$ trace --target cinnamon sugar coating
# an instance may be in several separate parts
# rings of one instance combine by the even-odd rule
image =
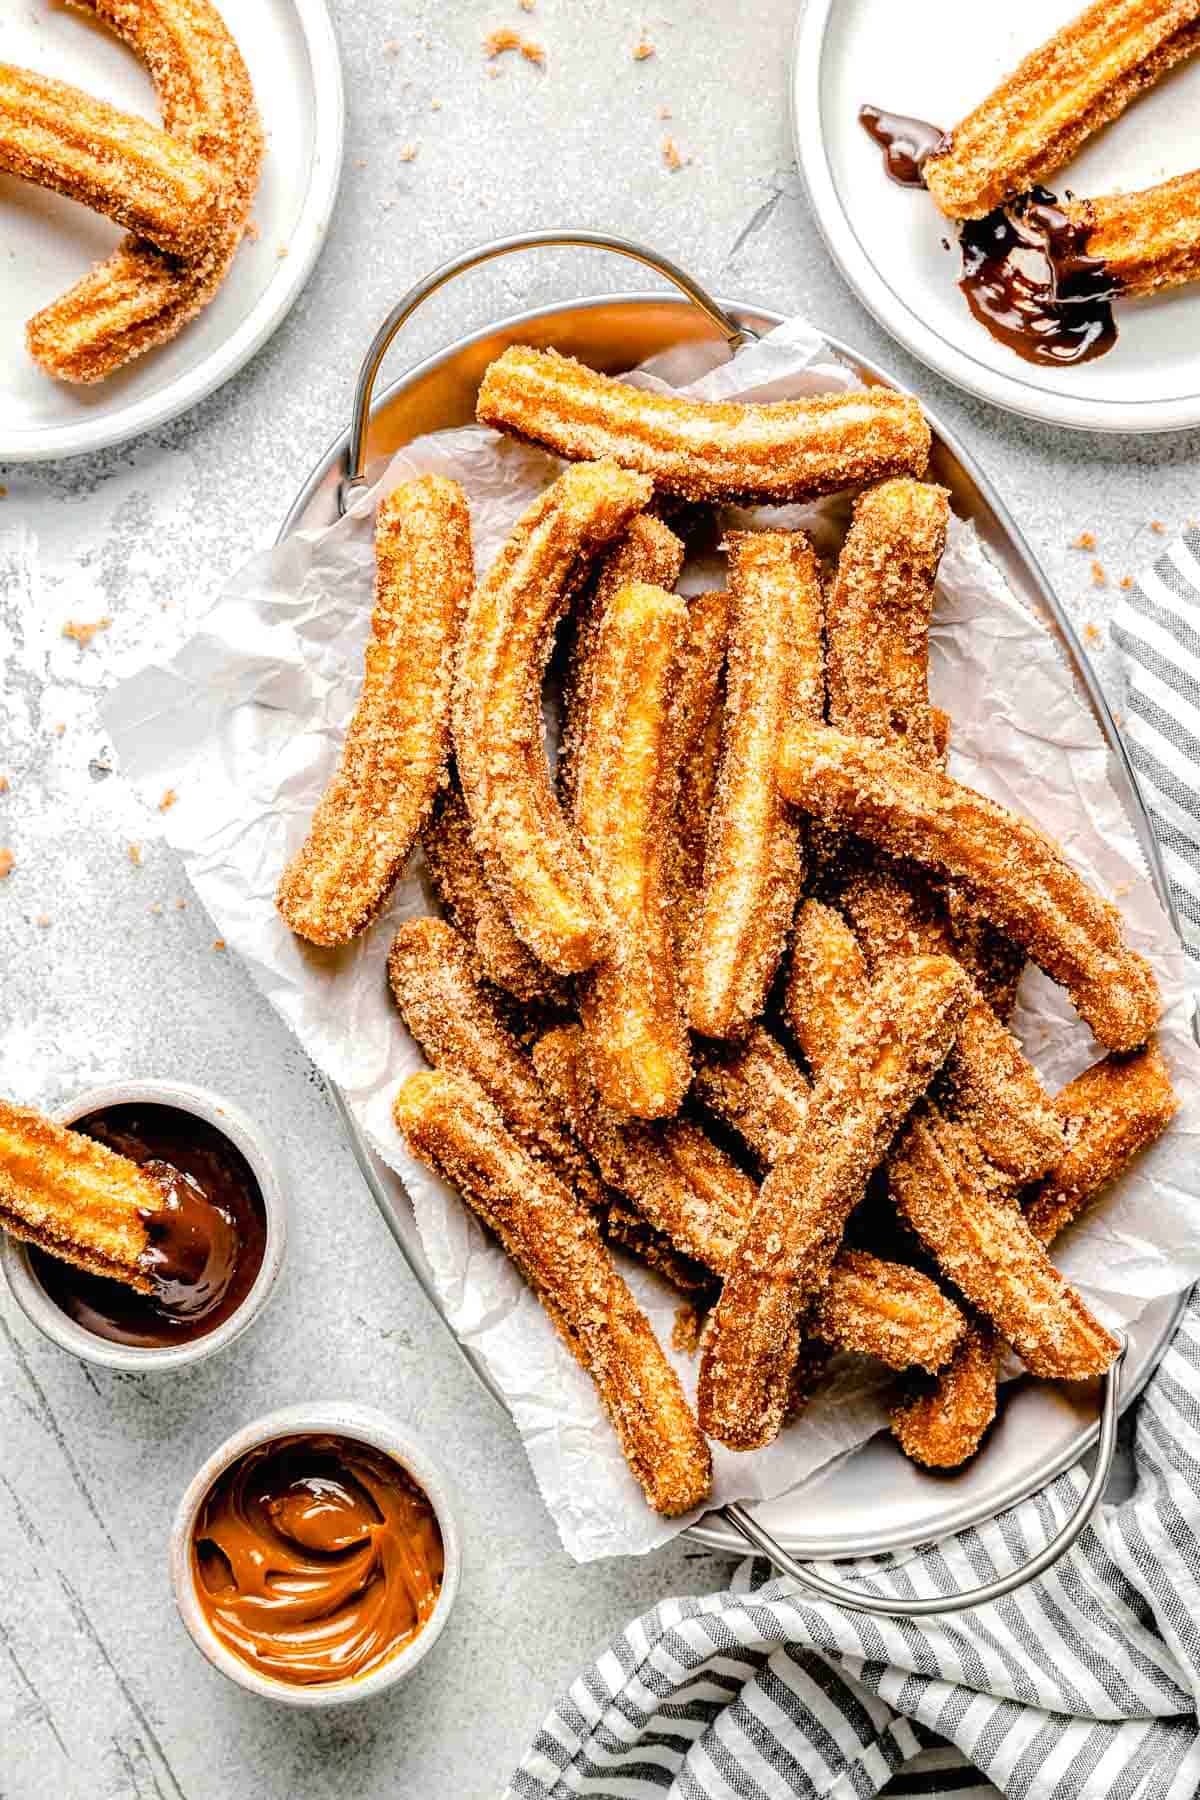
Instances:
[[[1069,202],[1065,210],[1070,220],[1085,229],[1084,248],[1086,255],[1103,262],[1105,275],[1119,293],[1133,296],[1146,295],[1200,278],[1200,172],[1192,172],[1143,190]],[[1194,29],[1193,41],[1200,45],[1200,26]]]
[[[915,1366],[931,1372],[942,1368],[952,1357],[967,1327],[964,1315],[927,1276],[900,1263],[886,1261],[867,1252],[843,1249],[832,1268],[828,1282],[818,1298],[806,1327],[819,1339],[838,1348],[872,1356],[901,1371]]]
[[[572,466],[530,505],[471,597],[462,637],[454,706],[454,746],[463,793],[488,881],[504,905],[516,933],[539,959],[560,974],[576,973],[595,964],[607,946],[610,926],[602,891],[553,792],[545,753],[540,702],[542,679],[555,628],[593,558],[624,531],[650,498],[650,482],[609,462]]]
[[[919,1377],[910,1380],[890,1415],[891,1430],[904,1454],[924,1467],[945,1469],[957,1468],[975,1454],[994,1419],[997,1406],[998,1343],[989,1322],[972,1317],[950,1363],[932,1380]]]
[[[478,393],[478,421],[541,444],[568,459],[611,458],[650,477],[660,491],[699,501],[741,500],[777,503],[814,497],[894,474],[922,474],[927,464],[931,433],[917,401],[884,387],[760,405],[700,401],[636,388],[552,351],[512,346],[488,367]]]
[[[668,867],[676,940],[684,944],[702,888],[708,826],[719,774],[724,706],[724,672],[728,634],[729,596],[723,589],[699,594],[689,600],[687,631],[682,651],[674,708],[674,723],[678,769],[678,799],[668,858]]]
[[[396,489],[379,504],[376,525],[376,595],[361,695],[345,739],[338,768],[316,810],[306,840],[282,875],[276,905],[290,928],[313,944],[345,944],[375,918],[408,859],[448,765],[454,656],[473,575],[469,518],[465,499],[457,483],[427,474]]]
[[[894,856],[911,859],[962,883],[980,909],[1023,947],[1045,972],[1064,986],[1100,1041],[1110,1049],[1132,1049],[1146,1040],[1162,1008],[1150,964],[1123,942],[1118,909],[1087,886],[1069,865],[1058,847],[1032,824],[935,770],[924,770],[895,753],[822,727],[791,730],[785,739],[779,767],[780,786],[792,801],[825,822],[855,832]]]
[[[788,1024],[814,1075],[818,1075],[832,1053],[845,1026],[866,999],[869,981],[866,962],[855,934],[837,911],[817,899],[804,899],[799,906],[793,932],[785,993],[785,1006]]]
[[[594,1381],[633,1474],[656,1513],[675,1517],[703,1504],[711,1492],[711,1455],[675,1375],[650,1327],[605,1250],[593,1217],[545,1167],[532,1159],[507,1129],[491,1104],[473,1084],[450,1074],[429,1071],[408,1078],[394,1104],[395,1122],[415,1155],[451,1183],[501,1243],[540,1299],[564,1343]]]
[[[738,1132],[762,1165],[769,1167],[800,1149],[808,1112],[809,1082],[781,1044],[762,1025],[755,1025],[743,1043],[706,1045],[699,1055],[694,1087],[697,1097],[726,1124]]]

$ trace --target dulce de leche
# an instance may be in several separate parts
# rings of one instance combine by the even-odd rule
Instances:
[[[312,1685],[339,1682],[368,1674],[412,1641],[431,1618],[441,1589],[444,1564],[441,1532],[429,1498],[391,1457],[359,1441],[327,1433],[281,1437],[248,1451],[219,1476],[206,1496],[193,1528],[191,1552],[196,1595],[205,1618],[225,1647],[255,1671],[289,1684]]]

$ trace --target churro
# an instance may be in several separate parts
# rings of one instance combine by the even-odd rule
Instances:
[[[700,1374],[699,1409],[704,1430],[732,1448],[751,1450],[775,1438],[783,1418],[803,1317],[825,1285],[847,1221],[903,1119],[943,1064],[967,1003],[969,983],[962,969],[949,958],[914,958],[893,963],[872,987],[867,1003],[847,1026],[810,1095],[807,1130],[799,1152],[771,1169],[738,1247],[709,1327]]]
[[[573,614],[573,640],[562,691],[562,722],[556,770],[557,788],[565,806],[574,806],[577,749],[587,708],[594,650],[599,623],[617,591],[632,583],[646,583],[671,591],[683,566],[684,545],[667,524],[651,513],[636,515],[627,529],[600,561],[597,574]]]
[[[730,617],[721,762],[706,843],[703,891],[683,962],[690,1023],[702,1035],[723,1038],[738,1035],[760,1014],[786,942],[804,870],[797,825],[782,802],[774,776],[783,730],[791,723],[820,717],[823,704],[822,599],[818,568],[808,538],[798,531],[729,534]]]
[[[949,1364],[932,1379],[914,1375],[905,1385],[905,1390],[890,1414],[891,1430],[906,1456],[925,1467],[958,1468],[976,1452],[997,1411],[998,1344],[990,1323],[972,1316]]]
[[[608,462],[572,466],[528,508],[471,598],[461,641],[454,713],[454,739],[459,776],[485,872],[519,936],[540,960],[560,974],[578,973],[594,964],[608,947],[609,921],[602,891],[552,791],[544,747],[540,697],[542,675],[556,625],[591,558],[619,535],[650,499],[651,483]]]
[[[134,1162],[88,1137],[53,1123],[36,1112],[0,1099],[0,1228],[90,1273],[114,1279],[147,1294],[154,1291],[146,1260],[151,1241],[144,1217],[164,1207],[164,1188]]]
[[[892,479],[869,489],[858,498],[826,605],[828,722],[849,734],[884,741],[926,766],[939,761],[928,689],[928,638],[935,579],[945,543],[949,511],[948,494],[940,487],[909,479]]]
[[[941,211],[951,218],[979,218],[1040,182],[1064,165],[1096,130],[1117,117],[1130,102],[1200,44],[1200,4],[1195,0],[1097,0],[1030,55],[973,111],[949,133],[940,148],[923,162],[924,181]]]
[[[532,1058],[541,1081],[558,1102],[573,1133],[592,1158],[604,1180],[632,1203],[638,1212],[683,1253],[719,1274],[727,1268],[755,1203],[756,1186],[698,1125],[680,1118],[660,1124],[622,1120],[603,1104],[592,1077],[582,1033],[576,1026],[547,1031],[533,1047]]]
[[[1109,1056],[1083,1072],[1055,1095],[1055,1105],[1065,1129],[1067,1147],[1062,1159],[1026,1200],[1025,1216],[1031,1232],[1046,1247],[1089,1205],[1098,1192],[1118,1177],[1135,1157],[1164,1131],[1179,1107],[1166,1062],[1155,1039],[1130,1056]]]
[[[674,1517],[704,1503],[711,1491],[711,1457],[679,1384],[650,1327],[604,1249],[593,1217],[550,1172],[528,1155],[475,1085],[451,1075],[429,1071],[408,1078],[394,1104],[395,1123],[415,1155],[451,1182],[503,1246],[537,1294],[563,1340],[593,1380],[615,1428],[631,1470],[655,1512]]]
[[[376,523],[376,594],[362,691],[345,739],[338,768],[316,810],[305,841],[285,870],[277,893],[278,910],[292,930],[316,945],[344,944],[368,925],[385,902],[410,853],[445,773],[449,752],[453,659],[473,577],[469,514],[461,488],[440,476],[426,475],[398,487],[380,503]]]
[[[616,590],[596,626],[584,712],[577,745],[574,816],[584,852],[604,891],[611,921],[608,948],[579,983],[579,1005],[592,1072],[605,1103],[620,1115],[653,1118],[675,1114],[692,1079],[688,1037],[676,993],[674,947],[668,910],[664,853],[675,812],[678,784],[671,714],[680,649],[688,623],[684,601],[656,586],[632,583]]]
[[[669,880],[678,942],[683,945],[702,886],[708,824],[719,773],[724,703],[724,672],[728,631],[729,596],[723,589],[699,594],[688,603],[688,627],[681,657],[674,712],[678,782],[676,815],[668,856]]]
[[[238,48],[210,0],[76,0],[76,4],[109,25],[145,61],[155,85],[166,131],[210,165],[219,184],[215,224],[201,252],[183,261],[132,235],[75,286],[28,322],[26,343],[34,359],[55,378],[80,383],[99,381],[142,353],[171,338],[211,300],[225,278],[246,229],[263,155],[263,136],[247,70]]]
[[[779,765],[779,783],[789,799],[827,824],[851,830],[892,855],[917,861],[963,884],[980,910],[1019,944],[1044,971],[1066,988],[1083,1017],[1107,1049],[1133,1049],[1146,1040],[1162,1009],[1157,985],[1147,960],[1123,944],[1119,912],[1077,876],[1056,845],[1036,827],[934,769],[925,770],[893,752],[823,727],[798,727],[786,733]]]
[[[1101,264],[1103,281],[1118,295],[1141,296],[1200,278],[1200,172],[1193,172],[1138,192],[1068,202],[1062,209],[1082,256]],[[1196,28],[1195,41],[1200,44],[1200,27]]]
[[[871,1355],[900,1371],[915,1366],[933,1373],[943,1367],[954,1354],[966,1328],[965,1317],[928,1277],[905,1265],[886,1261],[867,1252],[844,1249],[832,1266],[828,1282],[820,1294],[805,1327],[814,1337],[836,1348]]]
[[[706,1045],[699,1054],[694,1089],[698,1098],[745,1141],[761,1165],[769,1167],[800,1149],[807,1116],[809,1083],[780,1043],[762,1025],[755,1025],[743,1043]]]
[[[213,229],[219,200],[218,186],[207,163],[183,143],[137,115],[128,114],[64,82],[10,64],[0,63],[0,170],[59,193],[102,214],[168,253],[183,257],[201,250]]]
[[[845,1026],[865,1001],[869,985],[866,963],[856,935],[837,911],[818,900],[806,899],[799,906],[793,931],[784,1000],[788,1025],[812,1072],[817,1076],[831,1055]]]
[[[538,961],[516,935],[503,907],[489,885],[483,863],[475,847],[468,814],[455,775],[439,791],[420,838],[430,881],[439,903],[468,946],[478,974],[522,1003],[564,1003],[568,984]]]
[[[698,401],[634,387],[554,352],[513,345],[488,367],[478,393],[478,422],[542,444],[568,459],[610,458],[652,477],[658,490],[693,500],[777,503],[810,498],[892,475],[923,473],[928,460],[931,433],[917,401],[885,387],[759,405]]]
[[[996,1203],[981,1179],[977,1149],[967,1129],[944,1117],[928,1102],[910,1122],[889,1163],[889,1185],[901,1213],[964,1297],[993,1323],[1035,1375],[1078,1381],[1104,1372],[1116,1354],[1117,1344],[1051,1263],[1017,1207]]]
[[[1019,1181],[1030,1181],[1045,1173],[1060,1158],[1066,1141],[1052,1102],[1012,1033],[1007,1030],[985,998],[973,986],[971,999],[945,1071],[953,1093],[953,1117],[970,1125],[990,1160]],[[855,927],[874,974],[895,955],[960,953],[940,896],[934,894],[919,872],[878,861],[866,871],[852,875],[843,888],[842,902]]]

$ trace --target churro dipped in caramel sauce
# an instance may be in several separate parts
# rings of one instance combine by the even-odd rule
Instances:
[[[412,1641],[430,1620],[441,1590],[444,1562],[441,1532],[429,1498],[394,1460],[363,1442],[323,1433],[283,1437],[254,1448],[221,1473],[210,1489],[193,1528],[191,1556],[197,1598],[208,1624],[227,1649],[257,1672],[289,1684],[315,1685],[364,1677]]]

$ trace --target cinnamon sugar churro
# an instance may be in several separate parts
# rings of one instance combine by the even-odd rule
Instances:
[[[813,1090],[804,1148],[769,1172],[728,1274],[707,1335],[700,1375],[699,1406],[703,1428],[731,1448],[750,1449],[772,1441],[781,1426],[800,1335],[800,1321],[825,1284],[848,1218],[903,1118],[943,1064],[968,999],[968,981],[960,967],[948,958],[916,958],[892,964],[871,990],[867,1004],[846,1029]]]
[[[917,861],[965,885],[980,910],[1025,948],[1032,959],[1065,988],[1100,1041],[1112,1049],[1132,1049],[1145,1041],[1162,1010],[1157,985],[1147,961],[1123,944],[1118,911],[1083,882],[1050,839],[1025,820],[935,770],[925,770],[893,752],[823,727],[796,727],[786,735],[779,764],[779,783],[789,799],[827,824],[849,829],[892,855]]]
[[[1068,202],[1062,210],[1080,245],[1082,254],[1102,265],[1104,280],[1117,295],[1142,296],[1200,278],[1200,172],[1193,172],[1141,191]],[[1200,45],[1200,25],[1194,30],[1194,41]]]
[[[951,218],[978,218],[1045,179],[1065,164],[1094,132],[1117,117],[1127,105],[1200,44],[1200,4],[1195,0],[1097,0],[1031,54],[971,113],[948,134],[943,145],[923,162],[924,181],[941,211]]]
[[[927,1103],[911,1120],[889,1164],[889,1186],[904,1217],[965,1298],[993,1322],[1034,1374],[1077,1381],[1104,1372],[1117,1352],[1117,1343],[1053,1266],[1016,1206],[996,1204],[980,1181],[978,1157],[969,1133]]]
[[[785,993],[785,1008],[789,1027],[814,1074],[819,1074],[831,1055],[845,1026],[865,1001],[869,985],[866,963],[856,936],[838,912],[820,901],[806,898],[799,907],[794,925]]]
[[[609,941],[608,909],[594,874],[551,789],[544,748],[540,700],[541,681],[555,626],[592,558],[622,532],[650,499],[651,483],[608,462],[572,466],[528,508],[471,598],[461,641],[454,716],[455,751],[462,788],[488,881],[500,898],[520,939],[548,966],[562,975],[582,971],[600,959]]]
[[[674,948],[667,906],[665,852],[679,791],[671,715],[680,650],[688,624],[683,600],[647,583],[618,588],[596,625],[583,720],[577,743],[574,818],[585,854],[603,889],[612,921],[608,948],[579,985],[580,1010],[591,1068],[606,1104],[620,1115],[652,1118],[675,1114],[691,1081],[691,1065],[687,1034],[676,992]]]
[[[431,883],[440,905],[463,938],[471,954],[478,974],[522,1003],[563,1003],[568,991],[566,982],[539,962],[515,934],[504,909],[488,883],[482,860],[473,841],[469,816],[456,779],[452,779],[438,791],[430,817],[422,829],[420,841]]]
[[[475,1085],[446,1073],[428,1072],[412,1075],[395,1098],[394,1119],[414,1155],[450,1181],[501,1243],[539,1297],[563,1341],[591,1377],[617,1433],[632,1472],[655,1512],[674,1517],[704,1503],[711,1490],[711,1457],[677,1379],[644,1316],[606,1253],[593,1217],[545,1167],[534,1161],[505,1127],[499,1115]]]
[[[934,1373],[950,1361],[967,1328],[964,1316],[927,1276],[905,1265],[887,1261],[863,1251],[843,1250],[832,1266],[827,1285],[819,1295],[806,1327],[814,1337],[837,1348],[874,1356],[899,1371],[915,1367]]]
[[[469,516],[461,488],[440,476],[426,475],[398,487],[379,504],[376,526],[376,595],[362,693],[346,735],[339,766],[314,815],[306,840],[285,871],[276,894],[279,911],[292,930],[316,945],[345,944],[375,917],[407,860],[445,773],[448,756],[453,657],[473,577]]]
[[[146,64],[156,87],[166,131],[210,165],[219,185],[215,225],[199,252],[183,261],[168,255],[140,237],[131,236],[76,285],[29,321],[26,336],[31,355],[50,374],[66,382],[94,383],[174,335],[211,300],[226,277],[243,236],[258,183],[264,144],[250,80],[238,47],[210,0],[76,0],[77,5],[106,23]]]
[[[810,498],[890,475],[924,473],[931,436],[917,401],[884,387],[761,405],[693,401],[684,396],[642,390],[553,352],[512,345],[488,367],[478,393],[478,422],[536,442],[569,459],[611,458],[650,477],[660,491],[699,501],[741,500],[774,503]]]
[[[728,632],[729,596],[723,589],[700,594],[689,600],[687,632],[682,652],[674,708],[676,751],[679,772],[677,805],[668,861],[677,940],[684,943],[694,906],[702,890],[707,831],[719,772],[724,702],[723,682]]]
[[[683,965],[690,1021],[696,1031],[719,1039],[737,1035],[760,1013],[783,951],[803,872],[797,825],[783,804],[773,774],[785,725],[819,717],[823,703],[822,649],[822,599],[817,565],[808,538],[800,532],[738,533],[729,535],[730,615],[726,695],[720,768],[706,843],[703,892]]]
[[[64,82],[10,64],[0,63],[0,170],[59,193],[98,212],[168,253],[183,257],[199,251],[214,228],[219,198],[217,182],[209,165],[182,142],[138,116],[124,112]]]
[[[762,1165],[768,1167],[799,1150],[807,1118],[809,1083],[780,1043],[762,1025],[755,1025],[742,1044],[710,1044],[700,1052],[694,1086],[697,1097],[728,1126],[737,1131]]]
[[[998,1344],[990,1322],[972,1316],[949,1364],[932,1379],[912,1377],[890,1415],[891,1430],[905,1455],[922,1466],[945,1469],[958,1468],[976,1452],[997,1411]]]

